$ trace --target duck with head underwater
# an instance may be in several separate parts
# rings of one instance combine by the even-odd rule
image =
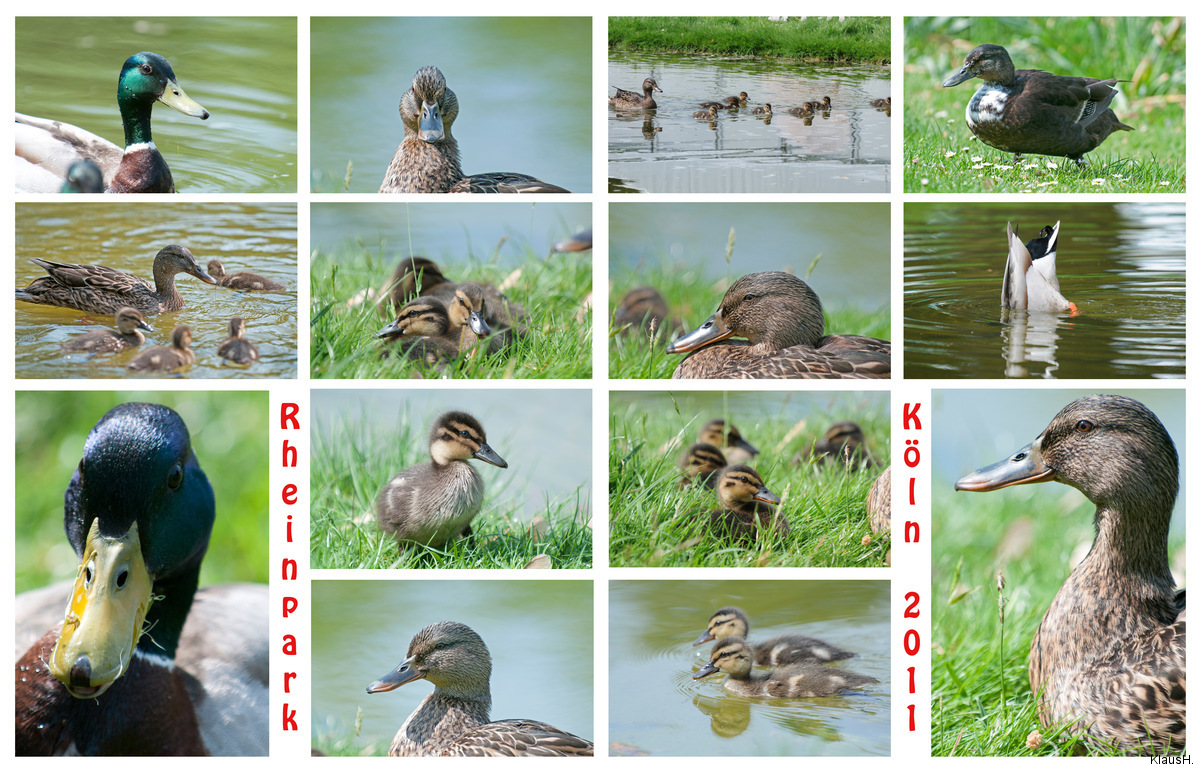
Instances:
[[[1045,226],[1037,236],[1026,244],[1022,243],[1011,223],[1006,226],[1009,250],[1002,283],[1002,305],[1007,308],[1027,310],[1031,312],[1054,313],[1070,312],[1072,316],[1079,314],[1076,305],[1065,298],[1060,291],[1056,270],[1057,243],[1061,220],[1053,226]]]
[[[33,631],[39,637],[16,663],[16,753],[20,755],[267,755],[268,603],[265,585],[230,585],[197,591],[200,566],[207,549],[215,516],[215,494],[194,453],[186,425],[175,411],[154,403],[125,403],[110,410],[89,432],[83,456],[64,495],[64,529],[81,562],[74,586],[58,584],[17,597],[18,649]],[[58,602],[58,619],[51,618],[51,603]]]

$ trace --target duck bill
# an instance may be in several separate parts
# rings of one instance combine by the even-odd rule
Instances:
[[[468,321],[469,326],[477,335],[482,337],[488,335],[492,332],[490,327],[478,312],[471,312]]]
[[[708,319],[696,330],[681,337],[667,347],[666,352],[669,354],[690,352],[732,336],[732,330],[727,327],[718,311]]]
[[[143,630],[145,616],[152,599],[152,578],[145,567],[136,522],[120,539],[100,535],[98,519],[93,522],[85,543],[85,548],[60,635],[48,663],[49,670],[67,689],[72,696],[83,699],[98,697],[127,670]]]
[[[697,671],[693,676],[693,679],[699,679],[715,673],[719,670],[715,665],[710,662]]]
[[[508,468],[507,462],[496,453],[488,444],[484,443],[479,450],[475,452],[474,457],[486,462],[502,468]]]
[[[698,645],[714,640],[715,638],[707,629],[691,644],[694,646]]]
[[[747,451],[752,456],[757,456],[761,451],[744,439],[739,436],[735,440],[734,447]]]
[[[765,487],[760,487],[753,497],[755,500],[774,505],[777,505],[781,503],[781,498],[771,492]]]
[[[414,659],[410,657],[404,661],[390,673],[368,685],[366,689],[367,694],[390,691],[415,680],[423,678],[425,674],[424,670],[420,670],[414,666]]]
[[[974,77],[974,73],[969,68],[966,64],[959,71],[942,82],[942,87],[952,87],[962,83]]]
[[[208,274],[203,267],[197,264],[194,270],[189,270],[189,274],[206,283],[214,285],[217,284],[217,280]]]
[[[439,106],[435,103],[423,102],[421,115],[418,124],[418,138],[428,143],[437,143],[442,141],[445,136],[444,127]]]
[[[159,98],[161,102],[186,115],[199,118],[203,120],[208,119],[210,112],[187,95],[177,82],[172,80],[167,82],[167,87]]]
[[[397,318],[375,334],[375,338],[382,338],[397,335],[404,335],[403,329],[399,328],[399,318]]]
[[[139,320],[136,326],[139,329],[145,331],[151,331],[154,329],[143,320]]]
[[[955,490],[978,492],[991,491],[1019,484],[1038,483],[1056,480],[1056,472],[1044,463],[1040,453],[1040,436],[1037,441],[1026,446],[1009,458],[978,470],[958,480],[955,484]]]

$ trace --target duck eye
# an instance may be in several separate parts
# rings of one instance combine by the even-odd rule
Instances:
[[[442,642],[438,642],[440,643],[435,644],[435,649],[443,649],[446,647],[446,643]]]
[[[127,582],[129,573],[127,569],[123,569],[118,575],[116,582],[118,589],[122,589]]]
[[[168,478],[168,485],[171,490],[177,490],[182,483],[183,475],[181,464],[176,463],[170,471]]]
[[[1095,424],[1087,420],[1080,420],[1076,425],[1076,430],[1081,433],[1086,433],[1092,430]]]
[[[89,560],[85,567],[85,587],[90,589],[94,578],[95,566],[93,561]]]
[[[758,298],[758,296],[754,294],[747,294],[743,297],[745,301],[749,301]]]
[[[147,75],[152,74],[153,70],[150,64],[146,63],[142,63],[140,66],[140,70],[143,74]]]
[[[460,430],[459,435],[464,438],[470,438],[470,433],[466,430]]]

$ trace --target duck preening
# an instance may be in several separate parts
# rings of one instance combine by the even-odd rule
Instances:
[[[1008,254],[1002,285],[1002,305],[1009,308],[1022,309],[1034,312],[1059,313],[1068,311],[1073,315],[1077,314],[1077,306],[1062,295],[1056,272],[1057,241],[1061,222],[1043,228],[1037,236],[1026,244],[1022,244],[1011,222],[1007,224]]]
[[[857,654],[835,647],[819,639],[797,634],[781,635],[762,642],[752,643],[748,642],[749,622],[747,616],[740,608],[729,606],[718,610],[710,617],[707,628],[692,645],[698,645],[708,642],[732,637],[745,639],[752,651],[754,663],[766,666],[789,665],[799,663],[824,663],[850,658]]]
[[[724,687],[743,696],[761,698],[801,698],[830,696],[878,682],[876,678],[847,670],[815,664],[802,664],[779,667],[769,672],[754,672],[754,653],[746,639],[739,637],[728,637],[718,641],[711,651],[710,661],[692,675],[695,680],[720,672],[726,672]]]
[[[455,622],[443,621],[425,627],[412,638],[405,658],[394,671],[367,686],[367,694],[390,691],[415,680],[426,679],[435,686],[434,690],[405,721],[396,734],[389,749],[390,756],[593,756],[593,743],[543,722],[521,719],[490,721],[491,698],[490,679],[492,666],[490,653],[482,638],[468,626]]]
[[[1030,685],[1039,700],[1039,719],[1044,728],[1062,727],[1106,748],[1151,755],[1186,750],[1185,592],[1176,590],[1168,559],[1168,531],[1179,485],[1178,457],[1172,439],[1155,414],[1139,401],[1116,395],[1091,395],[1072,402],[1053,418],[1036,440],[1009,458],[965,476],[954,485],[958,491],[990,491],[1018,484],[1057,481],[1079,489],[1095,506],[1096,536],[1090,551],[1062,585],[1034,634],[1029,659]]]

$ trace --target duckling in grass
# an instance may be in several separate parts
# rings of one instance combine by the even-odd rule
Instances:
[[[245,328],[245,321],[241,318],[232,318],[229,324],[229,337],[218,346],[218,355],[231,362],[244,365],[248,365],[259,359],[259,352],[257,346],[251,341],[244,338]]]
[[[753,652],[754,664],[774,666],[802,663],[825,663],[850,658],[856,655],[815,638],[797,634],[777,636],[769,640],[757,643],[749,643],[748,637],[749,625],[747,616],[741,609],[731,606],[717,610],[710,618],[706,629],[692,645],[699,645],[716,639],[733,638],[744,638]]]
[[[719,448],[723,453],[728,464],[742,464],[751,462],[760,452],[757,448],[745,439],[735,425],[720,418],[716,418],[709,421],[703,426],[698,436],[698,442],[705,443]]]
[[[385,533],[396,539],[401,552],[406,545],[417,544],[439,549],[458,536],[471,534],[470,521],[481,511],[484,487],[482,476],[467,462],[473,457],[502,468],[507,468],[507,464],[487,443],[482,425],[472,416],[463,412],[452,411],[443,414],[434,422],[429,439],[431,461],[410,467],[393,477],[381,490],[375,502],[378,524]]]
[[[793,460],[794,464],[802,465],[815,464],[819,465],[830,464],[855,472],[862,468],[872,468],[877,464],[866,445],[866,439],[861,427],[853,421],[842,421],[834,424],[827,430],[820,440],[804,450]]]
[[[108,353],[139,346],[144,342],[145,338],[141,331],[153,329],[144,322],[142,314],[135,309],[123,307],[116,314],[116,331],[107,328],[93,330],[62,344],[62,350],[71,352]]]
[[[789,534],[790,528],[786,515],[773,509],[781,502],[780,498],[768,489],[760,475],[752,468],[746,465],[739,464],[728,466],[719,472],[715,481],[717,496],[723,509],[708,511],[711,530],[716,537],[738,544],[744,544],[756,541],[770,533],[786,538]]]
[[[190,327],[183,325],[173,328],[170,346],[154,346],[139,353],[127,366],[130,370],[141,371],[170,371],[190,365],[195,362],[195,354],[190,347],[192,340],[192,333]]]
[[[697,443],[690,446],[681,458],[679,464],[685,473],[678,483],[680,487],[687,487],[695,483],[701,485],[710,490],[714,489],[717,475],[727,464],[726,458],[719,448],[705,443]]]
[[[712,650],[709,662],[693,675],[693,679],[699,679],[718,672],[725,672],[728,676],[724,683],[724,687],[743,696],[759,698],[801,698],[830,696],[878,682],[877,678],[846,670],[813,664],[784,666],[769,672],[755,672],[753,668],[754,652],[744,638],[728,637],[717,642]]]

